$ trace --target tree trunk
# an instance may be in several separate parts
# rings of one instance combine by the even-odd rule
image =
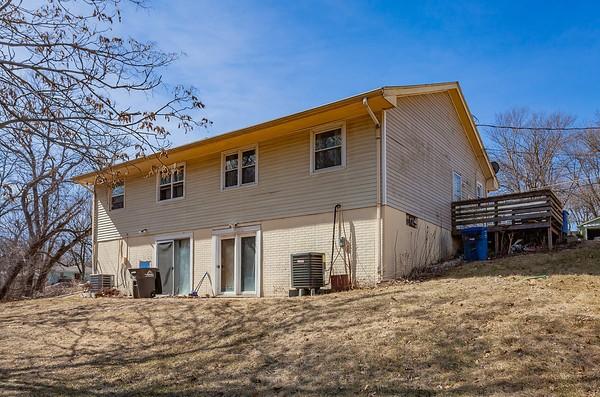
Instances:
[[[24,266],[24,262],[19,260],[15,265],[11,271],[10,271],[6,280],[0,289],[0,300],[3,300],[7,295],[12,285]]]
[[[33,291],[36,292],[44,292],[44,288],[46,287],[46,282],[48,279],[48,273],[50,273],[50,270],[42,270],[42,271],[35,282],[35,286],[33,287]]]
[[[48,275],[53,265],[50,265],[49,267],[45,264],[40,273],[36,281],[35,285],[33,289],[34,292],[43,292],[44,288],[46,284]]]
[[[22,290],[22,295],[28,297],[32,297],[33,295],[33,287],[35,275],[35,268],[32,264],[29,268],[23,289]]]

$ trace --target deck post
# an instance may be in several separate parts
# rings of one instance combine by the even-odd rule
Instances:
[[[497,230],[495,233],[494,231],[495,247],[495,251],[494,253],[497,258],[499,255],[499,233]]]
[[[552,251],[553,247],[553,238],[552,227],[550,226],[549,225],[547,233],[548,235],[548,250],[551,251]]]

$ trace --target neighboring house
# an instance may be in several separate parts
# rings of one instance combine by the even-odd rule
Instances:
[[[600,239],[600,217],[597,217],[581,224],[578,227],[582,235],[584,240],[593,240],[597,238]]]
[[[80,280],[81,274],[77,266],[68,266],[56,265],[49,273],[47,279],[47,284],[50,285],[55,284],[59,282],[71,280]],[[92,269],[86,266],[86,276],[89,275]]]
[[[343,223],[340,230],[350,243],[347,256],[335,254],[334,273],[344,272],[343,258],[350,262],[356,283],[364,286],[403,276],[412,268],[453,256],[455,249],[451,234],[451,201],[480,197],[497,188],[497,179],[457,82],[424,85],[385,87],[267,122],[171,149],[162,163],[169,166],[168,174],[152,173],[160,164],[154,156],[133,160],[99,173],[89,173],[75,178],[80,183],[94,186],[94,268],[96,272],[115,274],[119,288],[131,288],[127,269],[148,261],[163,270],[163,276],[173,280],[166,293],[187,294],[208,272],[217,295],[286,296],[290,287],[290,254],[306,252],[322,252],[330,264],[334,206],[341,204]],[[199,293],[210,291],[206,281]],[[112,178],[118,183],[101,183]]]

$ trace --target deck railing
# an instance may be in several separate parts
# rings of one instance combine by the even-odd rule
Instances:
[[[548,228],[549,232],[559,235],[562,227],[562,203],[551,190],[537,190],[528,192],[494,196],[485,198],[460,201],[452,203],[452,224],[454,232],[460,232],[461,229],[474,226],[487,226],[489,232],[508,231],[530,229],[543,229]]]

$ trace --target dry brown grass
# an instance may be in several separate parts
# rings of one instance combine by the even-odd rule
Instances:
[[[478,395],[587,396],[600,394],[600,247],[588,247],[551,254],[531,255],[458,267],[442,277],[416,284],[404,284],[312,298],[274,299],[165,299],[155,300],[56,298],[0,304],[0,395],[138,396],[211,395],[401,395],[415,396]],[[544,273],[550,277],[527,279]]]

